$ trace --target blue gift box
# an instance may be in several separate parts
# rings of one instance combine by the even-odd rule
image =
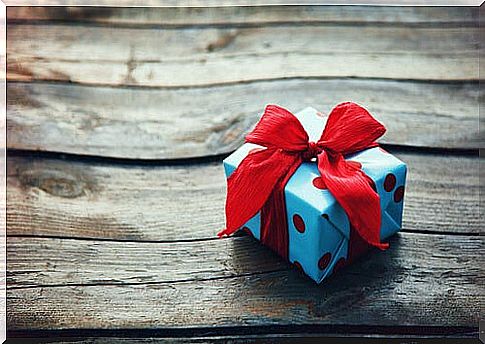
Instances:
[[[351,229],[347,215],[331,194],[322,184],[316,162],[303,162],[290,179],[284,189],[287,212],[289,243],[288,259],[300,268],[310,277],[318,283],[320,283],[348,260]],[[380,196],[381,214],[381,227],[380,232],[381,242],[385,240],[400,230],[402,221],[404,188],[407,168],[405,163],[379,147],[374,147],[346,157],[346,159],[360,163],[364,172],[374,181],[376,190]],[[320,137],[326,122],[326,117],[310,107],[294,115],[299,119],[311,141],[317,141]],[[250,150],[262,147],[251,143],[246,143],[223,161],[227,178],[247,155]],[[260,240],[260,217],[259,212],[241,228],[247,228],[256,239]]]

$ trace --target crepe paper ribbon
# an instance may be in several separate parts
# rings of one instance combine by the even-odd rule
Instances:
[[[379,194],[371,187],[372,181],[356,164],[345,160],[343,156],[377,146],[376,140],[384,134],[386,130],[366,109],[352,102],[346,102],[338,105],[331,111],[320,139],[316,142],[309,142],[309,137],[298,119],[290,111],[275,105],[268,105],[263,115],[252,132],[246,136],[246,142],[266,147],[250,152],[242,161],[228,179],[226,206],[226,228],[218,233],[219,237],[232,234],[261,210],[261,222],[260,241],[274,250],[284,258],[288,258],[288,228],[284,190],[285,185],[302,162],[316,158],[318,170],[325,185],[347,214],[351,228],[366,244],[386,250],[388,244],[380,242],[381,213]]]

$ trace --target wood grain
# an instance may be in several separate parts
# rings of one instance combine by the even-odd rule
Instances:
[[[156,25],[165,26],[225,25],[263,25],[286,24],[290,23],[298,25],[312,23],[341,24],[378,23],[396,25],[400,24],[411,25],[435,25],[458,24],[462,26],[470,25],[478,26],[478,9],[470,7],[402,7],[370,6],[290,6],[228,7],[136,8],[122,7],[27,7],[7,7],[7,20],[11,22],[30,21],[59,21],[114,25],[148,26],[152,27]]]
[[[239,237],[232,240],[220,240],[167,243],[114,242],[108,241],[19,237],[9,237],[7,252],[9,259],[7,281],[10,288],[37,287],[45,287],[59,285],[76,285],[165,283],[189,280],[193,281],[256,274],[287,269],[287,264],[272,252],[248,237]]]
[[[123,6],[151,6],[158,7],[162,6],[177,7],[210,7],[233,6],[254,6],[295,5],[294,0],[196,0],[126,0],[122,2]],[[29,0],[5,0],[6,6],[44,6],[48,5],[65,6],[120,6],[119,0],[88,0],[84,2],[77,0]],[[422,6],[423,2],[419,0],[401,0],[395,1],[369,0],[365,3],[370,5],[415,6]],[[449,0],[427,0],[427,6],[450,6]],[[473,6],[477,7],[482,3],[478,0],[460,0],[459,6]],[[349,5],[349,0],[333,0],[331,4],[338,5]],[[315,0],[301,0],[297,4],[306,5],[315,5]]]
[[[310,105],[327,114],[336,103],[352,100],[365,106],[374,116],[385,124],[388,130],[381,142],[402,145],[448,148],[476,148],[484,146],[478,130],[478,106],[481,94],[478,84],[439,84],[370,80],[314,80],[296,79],[213,87],[181,89],[157,89],[90,87],[61,84],[32,83],[8,83],[7,124],[8,148],[50,151],[88,155],[141,159],[185,158],[227,153],[233,151],[243,143],[245,135],[258,120],[266,104],[275,103],[296,112]]]
[[[320,286],[291,269],[248,276],[215,278],[202,280],[197,272],[190,280],[177,281],[171,270],[153,270],[153,250],[147,246],[148,256],[143,256],[141,243],[136,249],[119,246],[111,252],[110,244],[93,248],[93,244],[78,240],[80,251],[87,250],[87,254],[77,254],[74,246],[62,246],[60,251],[54,249],[59,242],[52,239],[10,241],[12,251],[23,244],[37,246],[37,251],[31,250],[33,257],[25,253],[9,259],[9,273],[20,272],[16,278],[36,283],[34,279],[40,277],[43,281],[58,284],[62,275],[62,284],[80,280],[84,282],[96,279],[92,260],[114,264],[105,278],[117,279],[124,273],[128,283],[153,275],[159,282],[152,284],[46,286],[8,290],[9,312],[7,322],[9,329],[41,329],[98,328],[126,329],[193,327],[206,326],[277,325],[317,324],[321,325],[344,324],[374,326],[412,325],[455,326],[476,326],[484,303],[483,270],[479,262],[483,249],[483,240],[479,237],[402,233],[393,237],[389,251],[375,253],[347,268]],[[221,245],[218,241],[209,241],[204,248],[212,254],[204,254],[201,260],[208,260],[191,266],[182,265],[190,270],[205,270],[207,265],[221,266]],[[228,261],[228,269],[239,263],[238,250],[243,256],[247,245],[260,246],[251,238],[226,239],[233,242],[234,247],[229,248],[234,261]],[[178,264],[191,254],[182,250],[178,259],[172,254],[157,257],[161,267]],[[261,264],[261,255],[246,253],[244,266]],[[138,264],[140,271],[131,271],[132,259],[145,261]],[[26,270],[43,270],[43,275],[30,272]],[[44,268],[46,263],[53,263],[50,269]],[[59,264],[52,255],[65,262]],[[40,259],[43,252],[48,255]]]
[[[379,333],[369,334],[371,330],[379,330],[374,327],[367,327],[367,331],[359,331],[351,326],[341,327],[341,332],[323,331],[319,333],[304,333],[296,334],[292,333],[231,335],[219,335],[211,336],[207,335],[207,329],[200,329],[206,333],[201,336],[171,337],[161,336],[155,337],[150,334],[156,331],[138,331],[137,337],[95,337],[91,334],[83,337],[73,336],[58,338],[53,337],[52,331],[47,332],[41,331],[45,334],[50,335],[49,338],[43,339],[41,343],[75,344],[93,344],[122,343],[150,344],[171,343],[181,344],[194,343],[200,344],[219,343],[248,343],[253,344],[257,343],[266,344],[280,343],[285,344],[297,344],[306,343],[310,344],[333,343],[339,343],[343,344],[355,342],[354,338],[358,336],[360,344],[387,344],[396,340],[401,344],[415,344],[419,340],[434,338],[444,344],[475,344],[479,332],[468,329],[454,328],[443,329],[435,327],[426,329],[419,327],[414,328],[408,327],[403,328],[405,334],[389,333],[383,334]],[[24,344],[29,338],[16,337],[19,332],[15,332],[14,337],[10,336],[9,343],[16,344]],[[308,325],[304,329],[308,332]],[[75,334],[80,332],[76,329]],[[295,329],[290,327],[289,331]],[[147,334],[146,338],[141,336]],[[254,327],[249,329],[254,331]],[[397,333],[400,329],[395,329]]]
[[[115,165],[87,162],[9,157],[7,169],[7,209],[8,235],[24,235],[97,238],[141,241],[145,240],[170,241],[214,238],[217,231],[223,227],[224,219],[225,180],[221,163],[166,166],[143,166]],[[479,233],[482,228],[479,213],[479,158],[400,153],[396,155],[409,165],[403,227],[408,230],[465,233]]]
[[[68,330],[67,334],[102,334],[105,329],[122,336],[127,333],[176,335],[178,342],[207,341],[203,336],[238,342],[276,342],[275,333],[307,328],[325,334],[362,333],[376,337],[404,333],[411,336],[444,335],[469,337],[478,333],[478,322],[485,304],[482,227],[479,205],[481,159],[455,154],[484,146],[478,130],[478,108],[484,95],[478,89],[478,61],[480,34],[476,8],[406,8],[350,6],[274,6],[268,7],[170,8],[8,8],[8,148],[13,148],[7,164],[7,328],[17,334]],[[392,238],[389,251],[373,252],[319,286],[248,236],[216,240],[215,233],[223,227],[225,184],[221,163],[203,159],[169,162],[165,160],[226,154],[238,147],[266,104],[278,103],[296,112],[308,104],[326,112],[336,103],[350,99],[363,104],[389,127],[383,143],[413,147],[395,151],[409,165],[403,231]],[[227,338],[233,328],[239,330],[240,337]],[[430,154],[451,149],[455,155]],[[22,150],[55,152],[40,155]],[[66,158],[61,153],[78,154]],[[286,342],[299,342],[290,336]],[[261,331],[251,338],[254,329]]]
[[[61,81],[98,85],[121,85],[171,87],[211,85],[297,77],[348,77],[429,80],[441,81],[450,80],[478,80],[479,29],[475,27],[441,27],[437,28],[421,27],[416,28],[371,26],[279,26],[248,28],[229,27],[219,28],[191,28],[162,30],[103,27],[76,25],[24,25],[10,24],[7,31],[7,80],[27,81],[38,80]]]

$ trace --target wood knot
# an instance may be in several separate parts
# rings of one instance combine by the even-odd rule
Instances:
[[[232,32],[224,34],[214,41],[208,44],[207,43],[206,50],[208,52],[213,52],[221,50],[229,46],[235,39],[237,35],[237,32]]]
[[[65,198],[75,198],[84,195],[88,185],[78,176],[61,171],[55,170],[27,170],[20,173],[19,180],[24,185],[38,188],[52,195]]]

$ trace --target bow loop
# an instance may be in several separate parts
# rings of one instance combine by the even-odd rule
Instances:
[[[346,155],[376,146],[375,140],[382,136],[386,130],[384,126],[375,119],[372,116],[367,110],[357,104],[350,102],[346,102],[335,106],[328,118],[325,128],[319,141],[327,150],[340,153]]]
[[[305,150],[308,144],[309,139],[307,134],[300,122],[292,113],[285,109],[276,105],[268,105],[265,109],[264,113],[252,132],[246,136],[246,142],[248,142],[264,146],[268,148],[276,148],[284,150],[288,152],[297,152]]]

